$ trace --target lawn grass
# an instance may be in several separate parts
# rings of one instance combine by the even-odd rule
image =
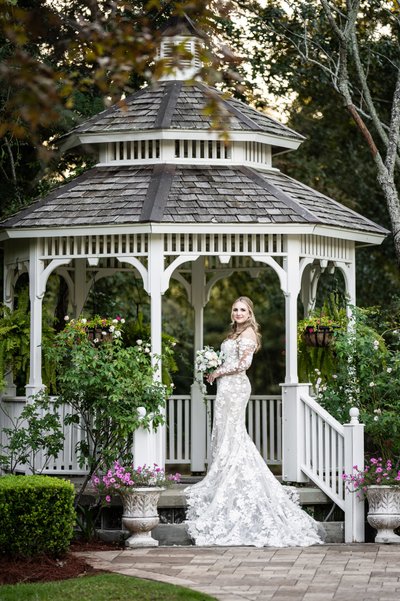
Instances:
[[[45,583],[20,584],[0,586],[0,601],[211,601],[216,599],[205,594],[181,587],[117,574],[103,574],[96,576],[91,576]]]

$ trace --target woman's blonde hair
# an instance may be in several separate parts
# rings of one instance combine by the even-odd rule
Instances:
[[[254,313],[254,307],[253,303],[250,298],[245,296],[241,296],[236,299],[232,305],[231,318],[231,331],[228,338],[234,339],[238,338],[243,331],[250,327],[254,332],[256,336],[256,352],[260,349],[261,343],[261,335],[259,331],[259,325],[256,320]],[[240,327],[233,319],[233,306],[239,302],[244,303],[247,307],[249,311],[249,317],[244,324],[240,324]]]

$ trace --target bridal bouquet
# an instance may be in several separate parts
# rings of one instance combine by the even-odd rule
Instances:
[[[222,351],[215,351],[211,346],[206,346],[204,349],[197,351],[196,356],[195,364],[196,370],[204,375],[205,374],[211,373],[217,369],[222,363],[224,358]]]

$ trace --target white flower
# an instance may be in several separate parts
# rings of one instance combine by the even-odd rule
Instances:
[[[103,331],[102,332],[102,336],[106,336],[107,334],[107,332]]]
[[[320,374],[321,373],[319,369],[315,368],[314,371],[318,374]]]
[[[113,319],[112,322],[112,323],[117,324],[118,324],[118,320],[117,319]]]
[[[113,336],[114,338],[118,338],[121,337],[121,333],[118,329],[117,331],[115,331]]]
[[[111,332],[114,332],[115,328],[115,326],[111,325],[109,328],[110,333]]]
[[[137,339],[139,340],[136,340],[136,344],[139,346],[141,346],[143,342],[141,339]]]
[[[375,420],[373,421],[378,421],[379,419],[379,418],[376,414],[373,419]]]
[[[379,409],[375,409],[374,412],[375,413],[379,415],[382,413],[381,409],[377,408]]]
[[[375,386],[375,383],[374,382],[370,382],[369,384],[369,388],[370,386],[371,388]]]
[[[335,374],[333,374],[332,377],[333,379],[337,379],[338,376]]]
[[[70,319],[68,315],[65,315],[64,317],[64,321],[69,321],[69,319]]]
[[[392,368],[390,367],[389,367],[386,369],[387,373],[391,373],[392,372]]]
[[[86,318],[82,318],[81,321],[82,324],[86,324],[87,323],[87,319]]]
[[[99,342],[99,339],[97,338],[95,338],[93,342],[95,343],[95,344]]]
[[[150,353],[150,351],[149,347],[145,347],[144,352],[146,353]]]
[[[122,317],[120,321],[123,325],[125,323],[125,319],[123,318]]]
[[[173,347],[175,347],[177,343],[176,342],[172,342],[171,345]]]

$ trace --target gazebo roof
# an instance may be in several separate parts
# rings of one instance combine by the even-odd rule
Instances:
[[[277,171],[264,172],[245,166],[205,166],[173,165],[164,163],[144,166],[96,167],[54,191],[45,198],[34,203],[0,224],[3,229],[60,227],[67,226],[100,226],[116,224],[133,224],[153,222],[175,224],[203,223],[222,224],[316,224],[367,233],[386,234],[387,230],[324,195]]]
[[[212,117],[203,112],[212,94],[218,96],[222,106],[230,116],[229,132],[254,132],[266,134],[277,138],[275,146],[281,151],[279,138],[288,139],[300,143],[304,137],[265,114],[233,98],[226,99],[222,93],[201,83],[187,85],[184,81],[173,81],[162,81],[152,86],[147,87],[128,97],[123,101],[96,115],[73,129],[64,139],[69,139],[64,147],[71,147],[80,143],[80,135],[113,134],[153,130],[199,130],[206,131],[212,128]]]

